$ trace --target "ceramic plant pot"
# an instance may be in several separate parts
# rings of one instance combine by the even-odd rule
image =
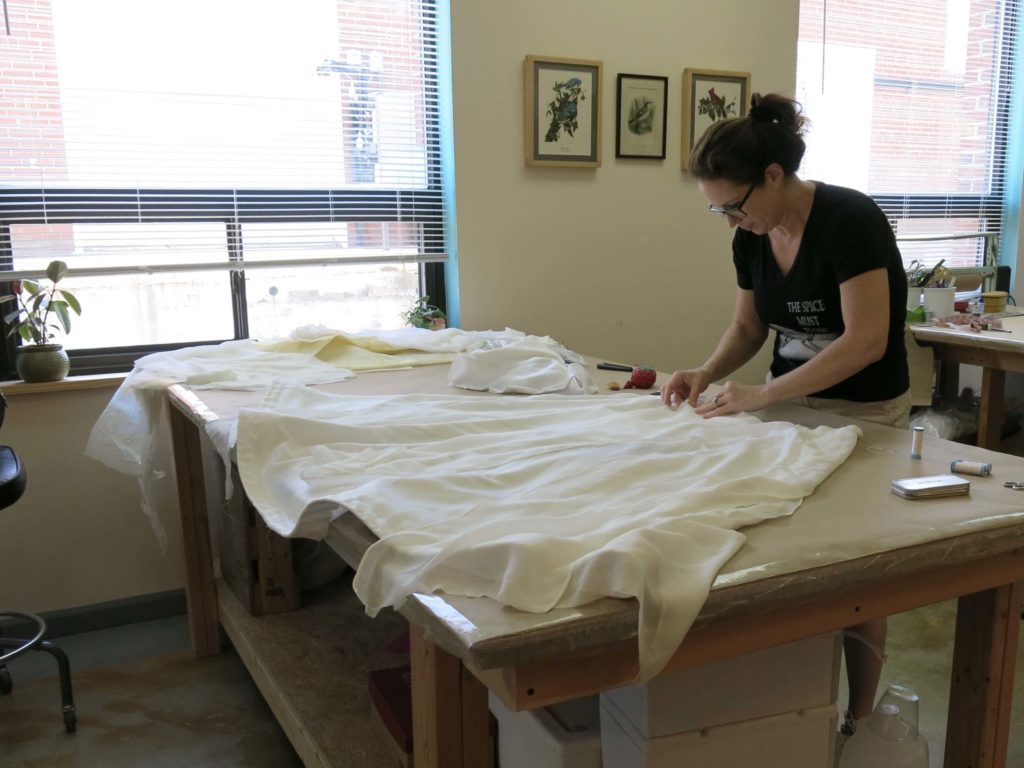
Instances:
[[[30,344],[18,348],[16,359],[16,370],[24,382],[34,383],[60,381],[65,378],[69,370],[69,359],[62,345],[58,344]]]

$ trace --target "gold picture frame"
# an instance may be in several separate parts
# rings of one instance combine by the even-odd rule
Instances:
[[[530,166],[597,168],[601,166],[602,122],[602,61],[530,55],[526,57],[524,68],[524,93],[525,101],[524,120],[526,164]]]
[[[751,74],[747,72],[688,68],[683,72],[682,169],[687,170],[688,160],[694,145],[711,124],[719,120],[747,116],[751,94]]]

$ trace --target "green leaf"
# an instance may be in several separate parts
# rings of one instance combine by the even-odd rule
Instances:
[[[75,296],[66,290],[60,290],[59,292],[68,305],[76,314],[81,315],[81,307],[79,302]]]
[[[22,312],[21,307],[10,312],[4,316],[4,323],[10,324],[15,321],[18,320]]]
[[[66,334],[70,331],[70,319],[67,306],[64,302],[54,302],[50,305],[53,306],[56,314]]]
[[[18,327],[18,331],[23,339],[28,342],[33,342],[34,340],[32,330],[30,325],[25,324]]]
[[[55,284],[61,280],[66,274],[68,270],[68,266],[65,262],[58,260],[54,260],[47,266],[46,275],[50,281]]]
[[[38,282],[29,279],[25,279],[23,282],[23,290],[30,294],[30,295],[35,296],[40,290],[40,286]]]

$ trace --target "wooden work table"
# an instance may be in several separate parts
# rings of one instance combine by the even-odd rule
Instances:
[[[931,347],[940,366],[937,389],[950,401],[955,401],[959,393],[959,381],[958,368],[960,364],[978,365],[982,370],[977,445],[998,451],[1001,440],[1005,376],[1006,371],[1024,372],[1024,314],[1000,318],[1004,331],[989,331],[975,332],[926,324],[910,326],[913,337],[921,345]]]
[[[909,459],[909,432],[863,424],[864,435],[848,461],[825,480],[792,516],[746,528],[747,544],[724,566],[698,619],[665,671],[700,665],[956,597],[959,601],[945,758],[947,768],[1005,767],[1015,660],[1024,594],[1024,493],[1002,487],[1003,479],[1024,480],[1024,459],[927,437],[922,460]],[[631,600],[603,599],[585,606],[537,615],[510,610],[487,599],[439,595],[412,595],[401,611],[411,624],[415,753],[417,768],[476,768],[486,763],[488,688],[514,709],[533,708],[628,684],[637,672],[637,604]],[[259,402],[259,393],[208,391],[198,393],[176,385],[169,390],[186,559],[190,623],[197,654],[217,653],[223,609],[218,604],[200,450],[205,424]],[[994,477],[973,478],[970,496],[923,501],[907,501],[889,493],[889,483],[896,478],[945,473],[955,457],[993,463]],[[445,384],[446,365],[370,374],[322,389],[352,394],[451,391]],[[349,513],[333,523],[327,542],[354,566],[375,537]],[[844,423],[834,416],[786,405],[765,412],[762,417],[815,425]],[[599,384],[625,375],[593,371]]]

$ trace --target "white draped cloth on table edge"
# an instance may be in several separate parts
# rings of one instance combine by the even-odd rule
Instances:
[[[169,427],[163,411],[163,391],[171,384],[182,383],[194,389],[257,390],[282,380],[294,384],[324,384],[351,379],[355,372],[444,363],[476,351],[489,351],[520,367],[517,391],[550,391],[571,387],[578,391],[593,391],[580,357],[548,337],[531,336],[510,328],[503,331],[469,331],[453,328],[436,331],[414,328],[358,333],[349,333],[311,324],[296,329],[287,338],[264,341],[240,340],[155,353],[139,359],[92,428],[84,454],[139,481],[142,510],[149,518],[162,551],[166,548],[167,535],[156,509],[154,483],[164,477],[169,467],[158,466],[157,447],[169,443]],[[235,434],[235,420],[222,419],[207,425],[207,431],[227,465]],[[478,375],[466,385],[475,388],[480,379]],[[230,495],[230,472],[227,491]]]
[[[259,409],[242,410],[238,424],[237,461],[245,490],[270,527],[282,535],[323,538],[332,519],[350,510],[379,537],[362,559],[353,585],[371,615],[415,592],[488,597],[519,610],[535,612],[581,605],[605,595],[638,599],[640,679],[648,679],[664,666],[699,613],[719,569],[743,544],[742,527],[790,514],[851,453],[861,433],[855,426],[809,428],[782,422],[762,422],[748,413],[705,420],[686,405],[670,410],[654,398],[627,393],[608,396],[541,395],[523,398],[473,398],[455,395],[343,396],[275,384]]]

